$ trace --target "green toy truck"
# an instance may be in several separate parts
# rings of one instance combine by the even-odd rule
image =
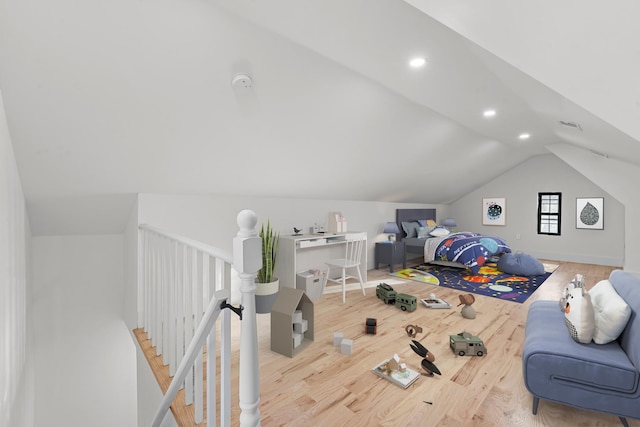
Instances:
[[[411,312],[417,309],[417,298],[411,295],[402,293],[398,293],[389,285],[385,283],[380,283],[376,288],[376,297],[384,302],[385,304],[394,305],[402,310]]]
[[[411,312],[416,310],[417,304],[417,298],[411,295],[402,293],[397,293],[395,299],[395,306],[403,311],[407,311]]]
[[[396,296],[397,294],[395,290],[389,285],[385,283],[380,283],[376,288],[376,297],[381,300],[386,304],[394,304],[396,300]]]
[[[450,346],[453,352],[461,356],[469,355],[474,356],[472,355],[482,356],[487,354],[487,350],[482,340],[478,336],[474,336],[467,332],[463,332],[455,335],[450,335]]]

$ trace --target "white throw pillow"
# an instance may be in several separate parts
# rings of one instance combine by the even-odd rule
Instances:
[[[437,227],[429,233],[431,236],[438,237],[445,236],[450,234],[450,232],[448,229],[440,227]]]
[[[592,340],[595,328],[594,315],[594,311],[591,300],[590,295],[584,287],[575,287],[574,283],[571,283],[565,287],[561,301],[561,305],[565,314],[565,323],[572,338],[577,342],[585,344],[590,343]]]
[[[602,280],[595,285],[589,292],[594,310],[595,329],[593,341],[598,344],[605,344],[617,339],[625,327],[631,315],[631,310],[627,303],[617,293],[610,282],[607,280]]]

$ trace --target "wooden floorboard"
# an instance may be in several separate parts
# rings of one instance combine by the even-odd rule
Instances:
[[[578,273],[584,274],[587,288],[608,277],[613,267],[542,260],[546,262],[559,264],[558,268],[524,304],[476,295],[476,319],[463,318],[457,306],[459,291],[408,281],[393,287],[398,291],[426,298],[431,293],[455,305],[452,309],[429,309],[421,305],[414,312],[408,313],[384,304],[376,298],[374,288],[367,289],[364,297],[360,290],[349,291],[343,305],[341,292],[325,294],[314,306],[315,341],[292,359],[270,350],[270,314],[257,314],[261,386],[261,422],[263,426],[508,426],[621,426],[617,417],[577,409],[541,400],[537,416],[531,413],[532,399],[523,382],[521,359],[525,321],[529,305],[536,300],[558,300],[562,288]],[[411,340],[404,331],[407,324],[418,324],[424,330],[416,338],[436,356],[436,364],[442,372],[441,376],[423,376],[405,390],[369,372],[376,364],[396,353],[413,369],[420,370],[421,359],[409,347]],[[481,336],[487,346],[488,354],[482,357],[457,356],[448,348],[449,335],[465,331]],[[354,340],[352,355],[343,355],[333,344],[333,332],[339,332]],[[368,281],[399,280],[388,275],[388,269],[368,271]],[[234,371],[232,425],[238,425],[237,371]],[[364,325],[367,317],[378,318],[377,335],[366,335]],[[238,338],[233,337],[232,366],[238,366]],[[240,325],[236,316],[232,316],[232,335],[239,335]],[[168,371],[163,374],[156,373],[160,383],[166,383]],[[628,419],[630,426],[640,426],[640,421]],[[186,410],[175,408],[175,412],[182,414]]]

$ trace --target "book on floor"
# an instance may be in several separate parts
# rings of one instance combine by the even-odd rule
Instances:
[[[403,363],[401,363],[398,356],[395,353],[394,356],[381,362],[372,369],[373,373],[405,389],[420,377],[420,373],[408,367]]]
[[[441,299],[435,298],[431,298],[431,297],[427,299],[421,299],[422,302],[426,307],[431,308],[443,309],[444,308],[451,308],[451,304]]]

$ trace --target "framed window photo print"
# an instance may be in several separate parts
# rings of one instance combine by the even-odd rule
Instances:
[[[576,198],[576,229],[587,229],[604,230],[604,198]]]
[[[482,211],[482,225],[501,226],[506,226],[506,198],[483,198]]]

